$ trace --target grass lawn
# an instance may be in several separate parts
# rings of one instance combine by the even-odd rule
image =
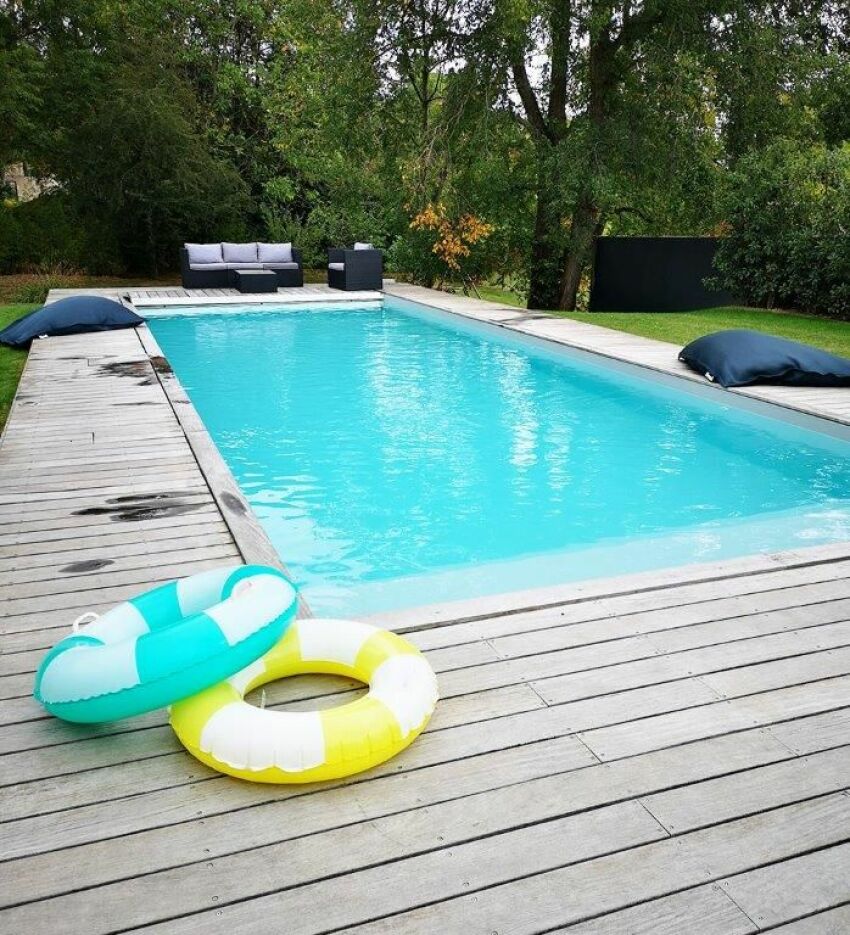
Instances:
[[[555,311],[551,314],[680,345],[713,331],[737,328],[756,330],[813,345],[840,356],[850,357],[850,323],[791,313],[741,307],[726,307],[682,313],[570,312]],[[526,306],[523,298],[508,290],[486,285],[478,289],[482,299],[518,307]]]
[[[0,429],[5,423],[27,355],[27,351],[15,350],[0,345]],[[34,305],[17,304],[19,305],[0,305],[0,329],[38,306]]]
[[[781,312],[747,308],[729,307],[682,313],[633,313],[599,312],[590,313],[556,312],[557,315],[630,333],[682,345],[700,336],[717,330],[742,328],[760,331],[816,346],[840,356],[850,357],[850,323]]]

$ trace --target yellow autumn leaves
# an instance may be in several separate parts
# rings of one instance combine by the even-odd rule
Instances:
[[[494,226],[469,213],[464,214],[453,220],[448,217],[445,206],[439,202],[435,204],[430,203],[410,221],[409,227],[413,230],[433,230],[437,236],[431,250],[453,271],[458,273],[461,268],[461,261],[471,255],[471,246],[488,238],[494,230]]]

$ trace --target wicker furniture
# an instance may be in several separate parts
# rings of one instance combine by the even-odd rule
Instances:
[[[348,291],[382,290],[383,275],[382,252],[367,245],[356,245],[354,249],[331,248],[328,252],[328,285],[332,288]]]
[[[303,287],[303,267],[301,253],[290,244],[242,243],[223,243],[202,244],[186,243],[181,250],[181,273],[183,288],[226,288],[235,286],[234,274],[236,270],[255,269],[275,272],[278,287]]]
[[[237,269],[232,272],[235,288],[241,293],[267,293],[276,292],[278,287],[278,279],[274,270],[250,269]]]

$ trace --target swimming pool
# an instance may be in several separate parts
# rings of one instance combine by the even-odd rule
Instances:
[[[148,324],[260,520],[315,613],[365,613],[850,538],[850,442],[731,404],[617,370],[606,363],[402,300],[388,298],[382,307],[185,310],[161,310]]]

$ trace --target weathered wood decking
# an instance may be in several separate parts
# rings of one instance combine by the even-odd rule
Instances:
[[[83,610],[102,608],[161,580],[241,558],[264,547],[238,507],[228,516],[229,474],[196,462],[201,428],[186,415],[166,368],[157,374],[134,331],[36,342],[0,451],[0,783],[0,932],[16,933],[205,932],[374,935],[568,932],[572,935],[736,935],[764,931],[809,935],[850,932],[850,543],[574,585],[385,616],[427,652],[440,677],[442,699],[427,733],[395,761],[345,784],[282,788],[248,785],[213,773],[181,751],[161,713],[98,728],[73,727],[46,716],[29,696],[33,671],[44,651]],[[338,703],[357,689],[338,680],[303,678],[269,686],[267,704],[298,706]],[[576,331],[576,342],[601,342],[613,355],[663,358],[655,343],[629,339],[628,348],[591,331]],[[455,311],[501,317],[502,310],[448,297]]]
[[[160,307],[195,305],[284,305],[291,304],[339,302],[368,302],[381,300],[381,293],[370,291],[341,291],[320,283],[312,283],[296,288],[280,288],[274,293],[241,293],[234,288],[187,289],[181,286],[141,288],[106,288],[83,290],[88,293],[121,299],[140,309]],[[80,293],[80,289],[53,289],[50,294],[49,301]],[[388,284],[395,282],[387,279]]]

